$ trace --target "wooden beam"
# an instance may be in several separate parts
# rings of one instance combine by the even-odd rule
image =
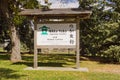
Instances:
[[[38,22],[38,24],[54,24],[67,23],[76,23],[76,21],[40,21],[42,22]]]
[[[77,22],[77,26],[76,37],[76,68],[78,69],[80,66],[80,62],[79,64],[80,60],[79,62],[80,56],[80,33],[79,35],[80,31],[80,19],[81,18],[77,17],[77,21],[75,22]]]
[[[75,45],[69,46],[71,45],[58,45],[60,46],[56,45],[40,45],[42,46],[37,46],[37,48],[66,48],[64,49],[72,48],[76,48],[76,46]]]
[[[76,14],[72,15],[23,15],[26,16],[32,19],[34,16],[35,16],[39,19],[75,19],[78,15],[80,19],[89,19],[91,14],[83,14],[75,15]]]

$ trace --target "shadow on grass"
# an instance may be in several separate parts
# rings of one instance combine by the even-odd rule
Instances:
[[[18,79],[24,76],[25,76],[27,75],[22,75],[16,74],[16,71],[8,68],[0,68],[0,80],[9,79]]]
[[[8,53],[4,52],[0,52],[0,60],[9,60],[10,59],[10,55]]]
[[[76,61],[76,55],[74,54],[38,54],[38,65],[41,66],[45,66],[58,67],[62,67],[64,65],[68,65],[69,66],[68,62],[73,63],[77,62]],[[80,61],[95,61],[99,63],[100,64],[120,64],[120,63],[112,62],[111,62],[107,59],[102,57],[94,56],[81,56],[80,59]],[[22,54],[22,56],[23,62],[13,63],[18,65],[21,64],[29,66],[33,66],[33,54]],[[3,53],[4,52],[1,53],[0,51],[0,60],[9,60],[10,58],[10,54],[6,53],[7,52]]]
[[[47,67],[61,67],[73,65],[76,63],[76,55],[72,54],[39,54],[38,57],[38,66]],[[81,56],[80,58],[80,62],[85,61],[95,61],[99,63],[100,64],[112,64],[114,63],[107,62],[107,60],[103,58],[100,57],[84,56],[85,57]],[[28,66],[31,66],[29,67],[33,66],[33,55],[32,54],[30,55],[23,55],[22,57],[24,61],[23,62],[13,63],[16,65],[20,65],[20,64]]]
[[[69,62],[71,63],[75,63],[75,55],[69,54],[39,54],[38,57],[38,66],[42,66],[46,67],[44,66],[49,67],[63,67],[63,65],[71,65],[67,63]],[[23,58],[23,62],[13,63],[16,65],[17,64],[18,65],[23,64],[29,66],[33,66],[33,55],[28,55],[30,56],[26,55],[23,55],[22,58]]]
[[[74,59],[76,58],[75,55],[69,54],[39,54],[38,56],[38,60],[61,60]],[[22,56],[23,60],[28,61],[32,61],[33,59],[33,55],[29,56],[28,55],[24,55]]]
[[[38,66],[45,67],[64,67],[62,66],[66,64],[67,63],[62,63],[50,62],[38,62]],[[33,62],[16,62],[18,63],[13,63],[14,65],[18,65],[23,64],[27,66],[32,67],[33,66]]]
[[[95,61],[99,63],[100,64],[118,64],[119,66],[120,63],[119,63],[116,61],[111,60],[108,58],[96,56],[84,56],[86,59],[87,62],[88,60],[91,61]],[[85,59],[82,60],[85,61]]]

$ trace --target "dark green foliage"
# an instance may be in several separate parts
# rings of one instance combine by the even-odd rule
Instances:
[[[10,34],[11,35],[9,24],[6,22],[9,21],[10,23],[14,23],[15,26],[17,31],[18,31],[20,35],[21,43],[25,44],[30,50],[32,49],[33,51],[33,32],[30,28],[29,22],[27,18],[28,17],[19,16],[18,14],[21,10],[22,8],[29,9],[27,8],[32,9],[40,7],[38,5],[38,4],[37,0],[16,0],[18,1],[14,0],[8,0],[8,9],[10,14],[10,18],[6,21],[3,15],[2,17],[2,14],[4,13],[0,12],[0,42],[3,43],[4,43],[5,39],[9,39],[11,38]],[[4,49],[8,51],[12,50],[11,49],[11,41],[10,44],[5,47]]]
[[[84,9],[90,9],[91,8],[90,4],[93,3],[97,2],[99,0],[79,0],[79,4],[80,4],[79,8]]]
[[[10,33],[8,25],[5,19],[1,10],[0,11],[0,43],[4,44],[6,41],[7,39],[8,41],[8,43],[11,43],[9,42],[10,38]],[[9,51],[11,50],[11,44],[8,44],[9,45],[3,46],[1,46],[5,48],[3,49]]]
[[[80,4],[83,9],[86,9],[86,7],[90,6],[89,9],[91,9],[93,12],[90,19],[86,20],[81,20],[80,27],[81,25],[81,54],[84,55],[100,56],[104,55],[105,52],[108,53],[107,57],[112,56],[109,58],[112,58],[111,61],[116,60],[114,61],[120,62],[118,59],[120,58],[120,56],[117,54],[120,54],[120,53],[117,49],[119,48],[120,44],[120,14],[118,10],[118,8],[120,9],[118,4],[120,4],[120,2],[116,0],[112,0],[115,2],[110,3],[104,0],[99,1],[99,5],[95,4],[95,2],[91,0],[80,0]],[[105,9],[106,5],[108,7],[112,7],[111,9],[107,10],[105,10],[106,8]],[[114,55],[113,56],[112,51],[111,53],[108,52],[113,50],[114,51]],[[94,7],[93,3],[94,4],[96,5]],[[100,52],[104,52],[104,53],[102,53]],[[85,2],[87,1],[87,3]],[[116,3],[117,2],[119,3]],[[116,45],[118,46],[115,46]]]
[[[120,62],[120,46],[114,45],[110,46],[108,46],[110,47],[102,52],[102,53],[104,56],[105,57],[110,61],[113,62]]]
[[[17,26],[19,26],[19,30],[20,38],[22,44],[27,46],[27,50],[28,48],[30,52],[33,52],[33,47],[34,47],[33,43],[34,43],[33,37],[34,37],[33,31],[30,25],[31,25],[30,22],[29,18],[28,20],[27,18],[29,17],[24,17],[18,16],[19,18],[17,19],[20,19],[16,21],[21,21],[21,23]],[[28,9],[32,9],[39,8],[39,6],[37,0],[19,0],[19,1],[23,8]]]
[[[33,46],[34,41],[33,38],[34,38],[34,34],[32,28],[31,29],[29,20],[26,19],[22,22],[24,23],[20,25],[22,26],[19,28],[20,33],[19,31],[20,35],[20,39],[22,43],[26,45],[30,52],[33,52],[33,48],[34,44]]]
[[[10,33],[8,29],[8,24],[7,26],[5,19],[4,21],[4,16],[3,18],[1,11],[0,13],[0,43],[4,43],[5,38],[6,39],[9,39],[9,33]]]
[[[18,0],[20,4],[21,4],[23,8],[28,9],[32,9],[39,8],[38,1],[36,0]]]

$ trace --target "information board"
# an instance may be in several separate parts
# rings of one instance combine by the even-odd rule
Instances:
[[[76,44],[76,24],[74,23],[60,23],[58,24],[52,23],[48,24],[37,24],[37,46],[47,46],[45,45],[52,46],[52,45],[55,46],[75,46]]]

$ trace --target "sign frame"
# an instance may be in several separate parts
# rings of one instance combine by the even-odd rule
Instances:
[[[34,33],[34,63],[33,67],[36,68],[38,67],[38,59],[37,54],[38,56],[37,50],[42,48],[44,47],[38,46],[37,45],[37,39],[36,41],[37,37],[37,24],[40,24],[45,23],[43,24],[49,23],[53,24],[54,23],[58,24],[65,23],[76,23],[76,45],[74,46],[68,46],[70,47],[66,46],[59,46],[57,47],[61,48],[65,47],[67,49],[71,48],[75,49],[76,55],[76,68],[77,70],[80,66],[80,62],[79,64],[80,60],[79,61],[80,57],[80,53],[79,55],[80,51],[80,31],[79,33],[80,29],[80,20],[79,16],[77,16],[75,21],[60,21],[62,22],[58,21],[54,21],[50,22],[51,21],[46,22],[48,21],[42,22],[40,22],[36,19],[34,23],[35,24]],[[51,48],[51,46],[47,46],[45,47]],[[52,48],[57,48],[54,46],[52,46]]]

